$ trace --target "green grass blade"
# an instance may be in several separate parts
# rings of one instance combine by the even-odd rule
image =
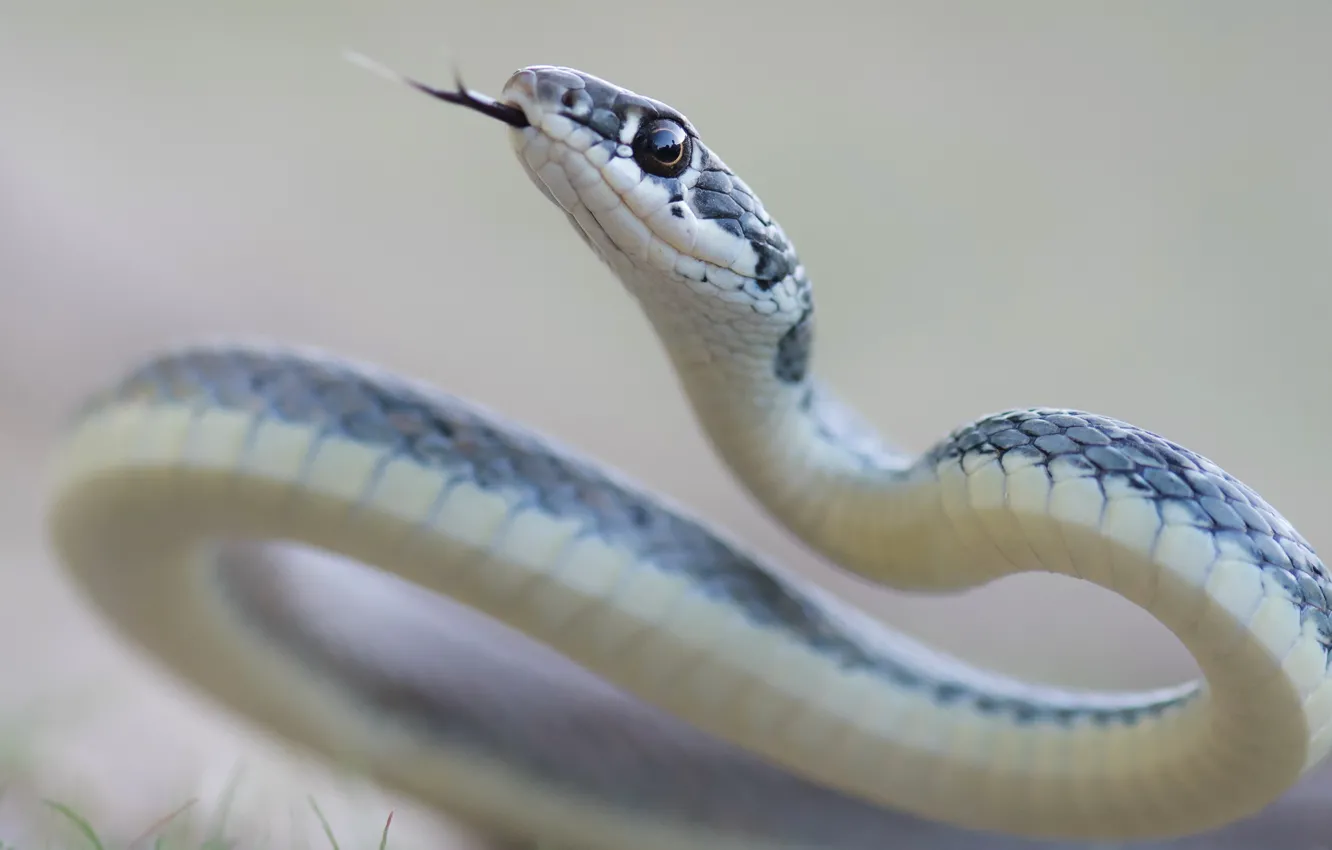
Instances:
[[[66,805],[50,800],[43,800],[44,804],[68,820],[88,841],[95,850],[106,850],[96,832],[88,822]]]
[[[330,825],[317,804],[312,795],[308,799],[309,804],[319,821],[328,839],[333,850],[340,850],[339,846],[334,835]]]

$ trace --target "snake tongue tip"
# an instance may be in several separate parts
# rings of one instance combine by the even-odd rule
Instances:
[[[350,50],[343,50],[344,59],[364,69],[395,82],[410,84],[411,81],[401,74],[382,64],[358,52]]]

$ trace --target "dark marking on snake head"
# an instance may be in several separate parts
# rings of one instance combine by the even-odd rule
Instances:
[[[710,191],[730,195],[732,191],[732,182],[729,176],[724,172],[712,170],[707,170],[700,173],[695,185],[696,189]]]
[[[763,241],[771,243],[769,239],[769,229],[759,221],[757,217],[748,212],[744,212],[739,219],[743,231],[748,239],[752,241]],[[780,248],[781,246],[773,246]]]
[[[812,350],[814,314],[813,307],[809,306],[802,313],[799,318],[778,342],[774,365],[774,374],[782,382],[792,384],[800,383],[805,379],[808,373]]]
[[[729,234],[737,238],[744,238],[743,230],[737,219],[730,218],[718,218],[710,220],[715,225]]]
[[[592,113],[594,106],[592,96],[583,88],[568,88],[560,97],[560,103],[567,110],[565,114],[573,120],[584,120]]]
[[[715,155],[705,145],[701,143],[697,145],[698,151],[698,169],[703,172],[716,172],[727,175],[733,182],[737,179]]]
[[[695,188],[690,198],[691,205],[698,217],[702,219],[739,218],[744,211],[729,195],[710,190]]]
[[[644,175],[646,179],[652,180],[665,191],[666,191],[671,199],[670,204],[682,203],[684,191],[679,177],[666,177],[652,174],[644,170]]]
[[[632,140],[621,137],[630,118],[638,119],[638,127],[662,119],[677,123],[691,139],[697,136],[696,131],[683,115],[665,103],[637,94],[582,71],[559,66],[532,66],[525,70],[535,75],[536,96],[545,108],[556,108],[568,118],[591,129],[607,140],[627,144]]]
[[[600,108],[592,111],[589,117],[584,124],[599,134],[606,140],[618,145],[618,141],[622,124],[621,118],[609,109]]]
[[[780,251],[763,241],[750,241],[756,256],[755,267],[755,277],[759,284],[760,288],[766,291],[792,273],[792,264],[788,255]]]
[[[560,98],[567,89],[588,90],[588,82],[583,75],[569,69],[551,66],[542,68],[535,73],[536,81],[535,89],[539,99],[546,102],[553,102]],[[598,105],[605,100],[605,93],[599,99],[596,91],[587,91],[587,95]]]

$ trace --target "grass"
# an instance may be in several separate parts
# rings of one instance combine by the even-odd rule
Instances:
[[[141,834],[122,844],[110,843],[103,838],[89,820],[70,806],[55,800],[43,800],[44,807],[66,825],[67,838],[52,838],[42,849],[79,850],[197,850],[231,850],[239,843],[226,831],[226,808],[224,804],[219,821],[199,834],[192,835],[185,820],[198,799],[192,799],[149,825]],[[308,797],[307,802],[332,850],[342,850],[334,831],[313,797]],[[393,813],[389,812],[381,833],[377,850],[387,850]],[[22,846],[0,838],[0,850],[28,850]]]
[[[243,771],[235,770],[226,784],[210,817],[202,815],[199,797],[189,799],[149,822],[133,837],[111,839],[72,803],[40,796],[28,779],[37,756],[34,731],[52,716],[36,712],[23,712],[24,717],[10,717],[8,722],[0,721],[0,805],[18,818],[0,818],[0,850],[236,850],[243,847],[263,848],[263,843],[241,838],[232,832],[232,812]],[[305,803],[330,850],[343,850],[342,844],[314,796],[306,796]],[[390,810],[379,833],[377,850],[387,850],[394,813]],[[22,838],[4,832],[12,828],[29,835]],[[353,850],[367,850],[361,845]]]
[[[70,790],[54,790],[37,778],[50,755],[41,742],[59,737],[106,705],[107,689],[90,687],[28,701],[24,706],[0,706],[0,850],[321,850],[371,850],[367,845],[377,842],[377,850],[388,850],[394,812],[390,809],[378,827],[379,813],[393,804],[376,803],[365,821],[356,813],[356,828],[344,827],[358,836],[353,842],[338,834],[313,795],[306,795],[303,801],[285,797],[286,781],[275,787],[266,782],[245,783],[246,767],[233,768],[222,786],[202,799],[198,796],[163,806],[164,812],[138,828],[121,823],[114,838],[79,809],[90,807],[67,799]],[[285,841],[269,841],[258,824],[237,825],[250,807],[238,802],[242,784],[257,788],[263,804],[278,803],[273,794],[286,799],[279,804],[290,811],[291,825],[300,828]],[[401,848],[405,840],[400,838],[395,849]],[[340,810],[339,821],[348,813]],[[404,843],[416,845],[410,837]]]

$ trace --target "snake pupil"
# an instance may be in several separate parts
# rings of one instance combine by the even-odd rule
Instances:
[[[659,119],[646,125],[634,141],[634,154],[637,164],[650,174],[663,177],[676,177],[689,165],[689,136],[679,124],[667,119]]]

